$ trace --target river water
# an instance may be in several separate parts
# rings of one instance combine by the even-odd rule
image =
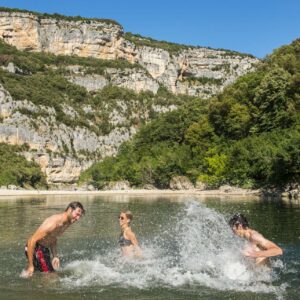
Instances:
[[[0,299],[153,299],[299,299],[300,291],[300,203],[239,198],[197,198],[193,196],[172,197],[115,195],[116,196],[53,196],[0,199]],[[61,259],[61,269],[55,274],[35,274],[31,279],[24,279],[20,275],[26,264],[24,253],[24,245],[26,240],[48,215],[63,211],[68,203],[75,200],[81,201],[87,211],[86,215],[68,229],[58,242],[58,252]],[[228,219],[236,212],[244,213],[248,217],[251,227],[257,230],[284,249],[284,256],[272,259],[272,271],[266,268],[256,268],[251,260],[242,257],[241,252],[245,242],[233,235],[227,224]],[[140,243],[143,253],[143,259],[123,260],[117,241],[120,230],[117,217],[121,209],[130,209],[134,216],[132,227]]]

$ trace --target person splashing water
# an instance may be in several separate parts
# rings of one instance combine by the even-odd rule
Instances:
[[[121,233],[119,239],[119,244],[121,247],[122,253],[124,256],[137,257],[141,257],[141,250],[138,244],[137,238],[136,237],[130,226],[133,216],[131,212],[129,211],[121,211],[119,217],[118,217],[121,230]]]
[[[238,236],[246,239],[249,243],[245,249],[244,248],[243,254],[245,257],[254,258],[257,266],[266,265],[270,266],[269,257],[283,255],[283,250],[279,246],[272,242],[268,240],[262,235],[258,232],[250,228],[247,220],[245,216],[241,214],[236,214],[229,220],[229,224],[234,233]]]
[[[81,203],[74,201],[69,204],[63,213],[53,215],[45,219],[44,221],[40,226],[27,241],[25,248],[25,254],[28,260],[28,264],[26,269],[23,273],[22,276],[27,278],[32,276],[35,270],[46,273],[54,272],[60,265],[60,261],[57,255],[57,238],[62,235],[69,226],[80,219],[85,212],[85,211]],[[51,253],[52,255],[52,262],[51,259]]]

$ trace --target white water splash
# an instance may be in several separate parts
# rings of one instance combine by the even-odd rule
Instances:
[[[142,289],[164,287],[176,289],[187,286],[198,294],[202,287],[210,289],[238,291],[248,291],[258,293],[272,293],[280,297],[286,289],[286,285],[277,286],[273,284],[277,277],[267,268],[256,268],[252,262],[242,257],[241,252],[244,243],[232,234],[223,215],[195,201],[190,201],[177,217],[175,228],[173,223],[151,242],[142,244],[143,252],[143,259],[135,260],[126,260],[120,256],[120,249],[107,249],[104,255],[94,257],[90,260],[79,260],[68,264],[64,270],[65,275],[61,280],[66,287],[77,287],[90,286],[105,287],[109,286],[126,288],[131,287]],[[277,266],[283,263],[277,259],[276,262]]]
[[[190,271],[194,276],[198,283],[221,290],[227,290],[265,292],[275,292],[274,288],[270,284],[272,281],[272,275],[268,268],[256,268],[252,262],[243,258],[240,251],[243,247],[243,241],[233,235],[223,215],[196,202],[190,202],[186,209],[186,214],[179,223],[181,230],[181,244],[180,253],[181,261],[184,270]]]

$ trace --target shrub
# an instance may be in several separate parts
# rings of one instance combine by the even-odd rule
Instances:
[[[41,171],[37,163],[27,161],[24,157],[20,155],[20,151],[23,151],[27,146],[13,146],[1,143],[0,146],[0,162],[1,166],[0,173],[0,186],[6,186],[11,184],[23,187],[27,185],[34,187],[46,187],[46,182],[45,175]]]

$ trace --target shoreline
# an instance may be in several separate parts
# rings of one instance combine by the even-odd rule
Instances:
[[[74,191],[62,190],[18,190],[0,189],[0,197],[19,196],[35,196],[46,195],[44,196],[53,195],[60,195],[58,196],[67,195],[88,195],[99,196],[104,195],[118,195],[118,194],[135,196],[136,195],[189,195],[210,196],[236,196],[243,197],[252,196],[260,197],[260,192],[257,190],[235,190],[231,191],[209,190],[196,190],[198,189],[190,190],[160,190],[152,189],[154,190],[139,189],[135,190],[131,189],[125,190],[89,191],[82,191],[78,190]]]

